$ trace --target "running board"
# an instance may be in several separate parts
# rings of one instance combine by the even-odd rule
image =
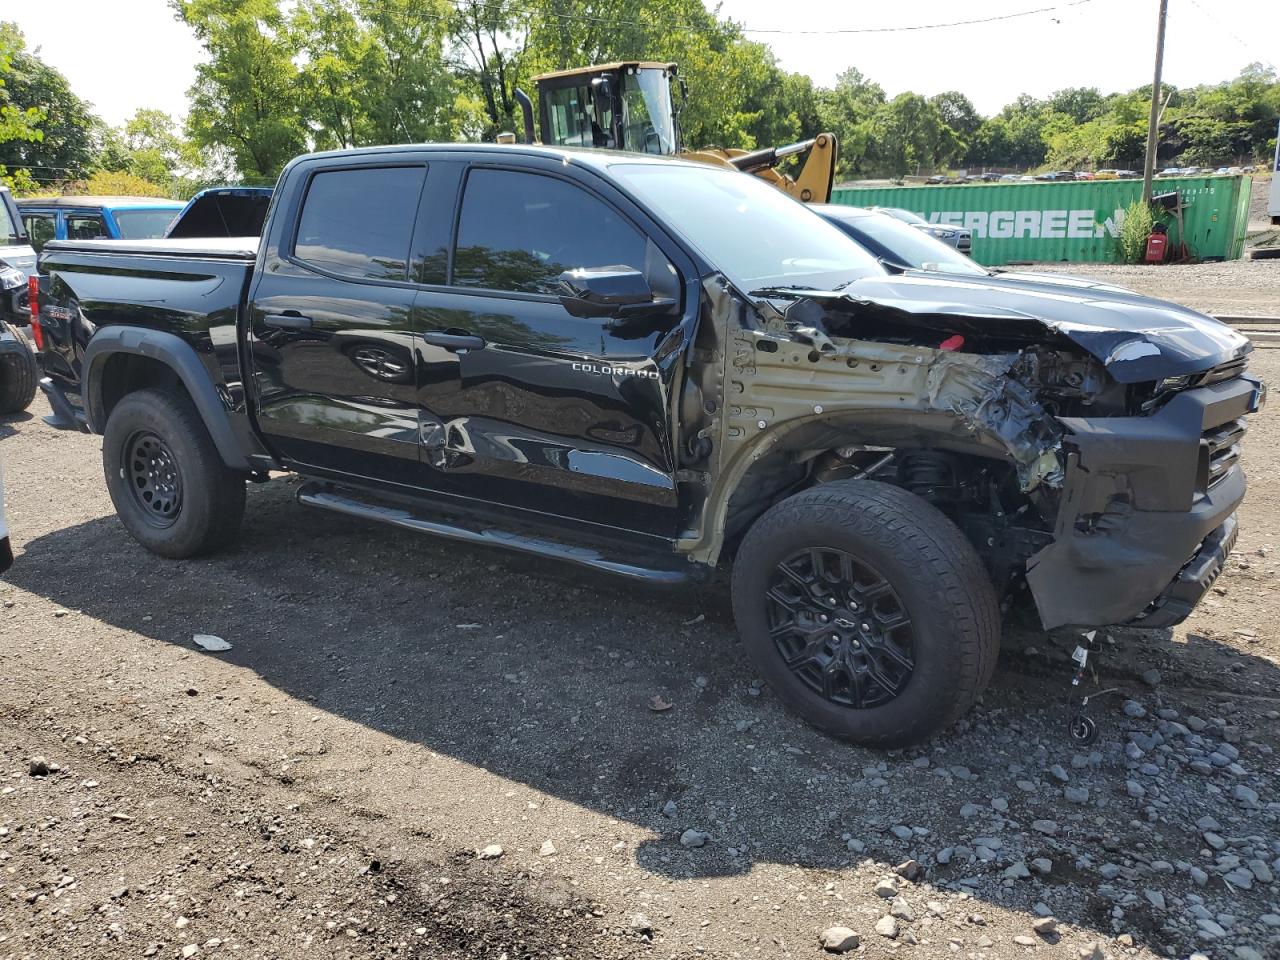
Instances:
[[[670,565],[642,566],[632,562],[611,558],[593,548],[554,541],[481,524],[465,527],[459,518],[427,518],[403,507],[364,500],[327,484],[312,481],[302,485],[297,492],[298,503],[354,517],[385,523],[408,530],[472,544],[495,547],[573,563],[610,574],[659,585],[680,585],[696,579],[691,564],[681,566],[677,554],[671,554]]]

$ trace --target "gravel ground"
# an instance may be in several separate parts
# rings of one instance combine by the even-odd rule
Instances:
[[[1124,286],[1143,294],[1183,304],[1201,311],[1223,316],[1280,316],[1280,260],[1245,260],[1188,265],[1144,266],[1080,263],[1047,263],[1009,269],[1017,271],[1051,272],[1091,277]]]
[[[0,422],[17,562],[0,586],[0,958],[271,957],[577,958],[814,957],[828,928],[851,928],[861,957],[1185,957],[1197,949],[1215,960],[1280,957],[1280,711],[1280,485],[1280,427],[1256,417],[1245,461],[1253,483],[1237,551],[1210,599],[1174,634],[1121,633],[1101,665],[1098,743],[1079,750],[1066,738],[1069,639],[1013,630],[993,686],[970,718],[923,748],[884,754],[838,744],[785,713],[742,662],[723,590],[667,594],[304,511],[287,479],[251,487],[243,540],[231,551],[199,562],[165,562],[138,548],[115,519],[100,476],[100,439],[47,428],[41,399],[27,416]],[[1218,289],[1274,292],[1280,264]],[[1280,350],[1259,350],[1254,371],[1280,381]],[[1151,271],[1162,283],[1200,290],[1206,275]],[[225,637],[231,650],[206,654],[192,644],[196,632]]]

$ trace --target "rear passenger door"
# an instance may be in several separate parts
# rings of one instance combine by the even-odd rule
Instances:
[[[589,185],[552,169],[512,164],[471,165],[463,176],[448,283],[421,291],[418,302],[423,334],[419,398],[426,483],[443,491],[500,505],[667,538],[676,534],[676,482],[670,431],[670,384],[680,351],[670,349],[680,333],[679,311],[627,325],[571,316],[556,296],[560,272],[573,268],[625,265],[645,272],[656,295],[681,302],[682,287],[668,239],[666,252],[649,234],[638,211],[601,184]]]
[[[324,471],[403,484],[420,482],[413,308],[415,293],[407,278],[409,247],[428,169],[420,157],[355,164],[347,157],[314,163],[292,178],[291,193],[280,200],[248,308],[248,341],[257,390],[259,427],[270,444],[286,459]]]

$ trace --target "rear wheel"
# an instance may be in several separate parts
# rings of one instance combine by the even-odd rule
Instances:
[[[999,646],[999,610],[993,589],[979,556],[955,525],[927,502],[900,488],[869,481],[837,481],[808,490],[774,506],[749,530],[736,558],[733,581],[733,604],[740,635],[754,664],[783,702],[810,722],[838,736],[867,745],[890,747],[918,742],[951,724],[970,708],[992,675]]]
[[[232,541],[238,533],[245,506],[245,477],[225,466],[202,420],[186,395],[161,389],[148,389],[126,395],[113,409],[106,424],[103,442],[104,470],[108,488],[119,517],[131,534],[150,551],[169,558],[184,558],[210,552]]]
[[[14,339],[0,340],[0,414],[16,413],[25,410],[33,400],[37,389],[38,371],[34,355],[21,334],[5,323],[4,326]]]

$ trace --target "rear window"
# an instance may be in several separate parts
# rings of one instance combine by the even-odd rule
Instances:
[[[114,215],[121,238],[130,240],[153,239],[162,237],[179,212],[178,208],[161,208],[157,209],[115,210]]]
[[[404,280],[410,241],[426,169],[421,166],[333,170],[315,174],[309,184],[299,222],[294,251],[296,258],[334,273],[361,279]]]

